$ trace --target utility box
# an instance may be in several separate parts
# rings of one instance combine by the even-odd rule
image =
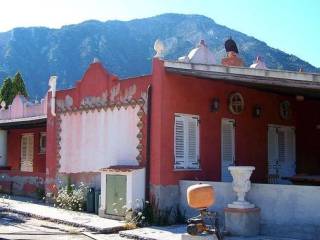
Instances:
[[[112,166],[112,167],[101,169],[101,201],[99,211],[99,216],[104,217],[116,219],[123,219],[125,215],[127,209],[133,209],[143,207],[138,205],[140,202],[142,206],[142,201],[144,201],[145,195],[145,168],[137,166]]]

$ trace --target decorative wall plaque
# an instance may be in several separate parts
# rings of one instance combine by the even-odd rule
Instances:
[[[244,100],[242,96],[239,92],[235,92],[237,93],[232,93],[229,97],[229,110],[232,114],[236,114],[237,115],[241,113],[244,109]]]

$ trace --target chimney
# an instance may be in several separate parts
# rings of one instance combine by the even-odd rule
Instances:
[[[155,54],[154,58],[160,58],[160,59],[164,57],[165,46],[163,42],[161,40],[157,39],[154,44],[154,49],[156,52],[156,56]]]
[[[225,48],[227,55],[226,57],[221,60],[221,64],[227,66],[232,66],[243,67],[244,65],[243,61],[242,59],[238,57],[238,49],[236,44],[234,40],[230,37],[225,43]]]

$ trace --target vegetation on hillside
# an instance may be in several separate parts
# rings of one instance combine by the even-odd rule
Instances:
[[[17,72],[13,78],[13,81],[11,77],[4,78],[6,79],[4,80],[0,90],[0,103],[4,102],[6,106],[6,108],[11,104],[15,96],[19,94],[25,96],[27,99],[28,95],[24,81],[20,72]]]

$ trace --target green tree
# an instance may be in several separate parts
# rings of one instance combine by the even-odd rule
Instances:
[[[10,77],[9,77],[5,79],[0,90],[0,102],[5,101],[7,107],[11,104],[15,96],[13,89],[13,85],[12,81]]]
[[[28,94],[25,86],[24,81],[20,72],[17,72],[14,77],[12,83],[13,87],[13,91],[14,95],[15,96],[19,94],[22,95],[27,98],[28,96]]]

